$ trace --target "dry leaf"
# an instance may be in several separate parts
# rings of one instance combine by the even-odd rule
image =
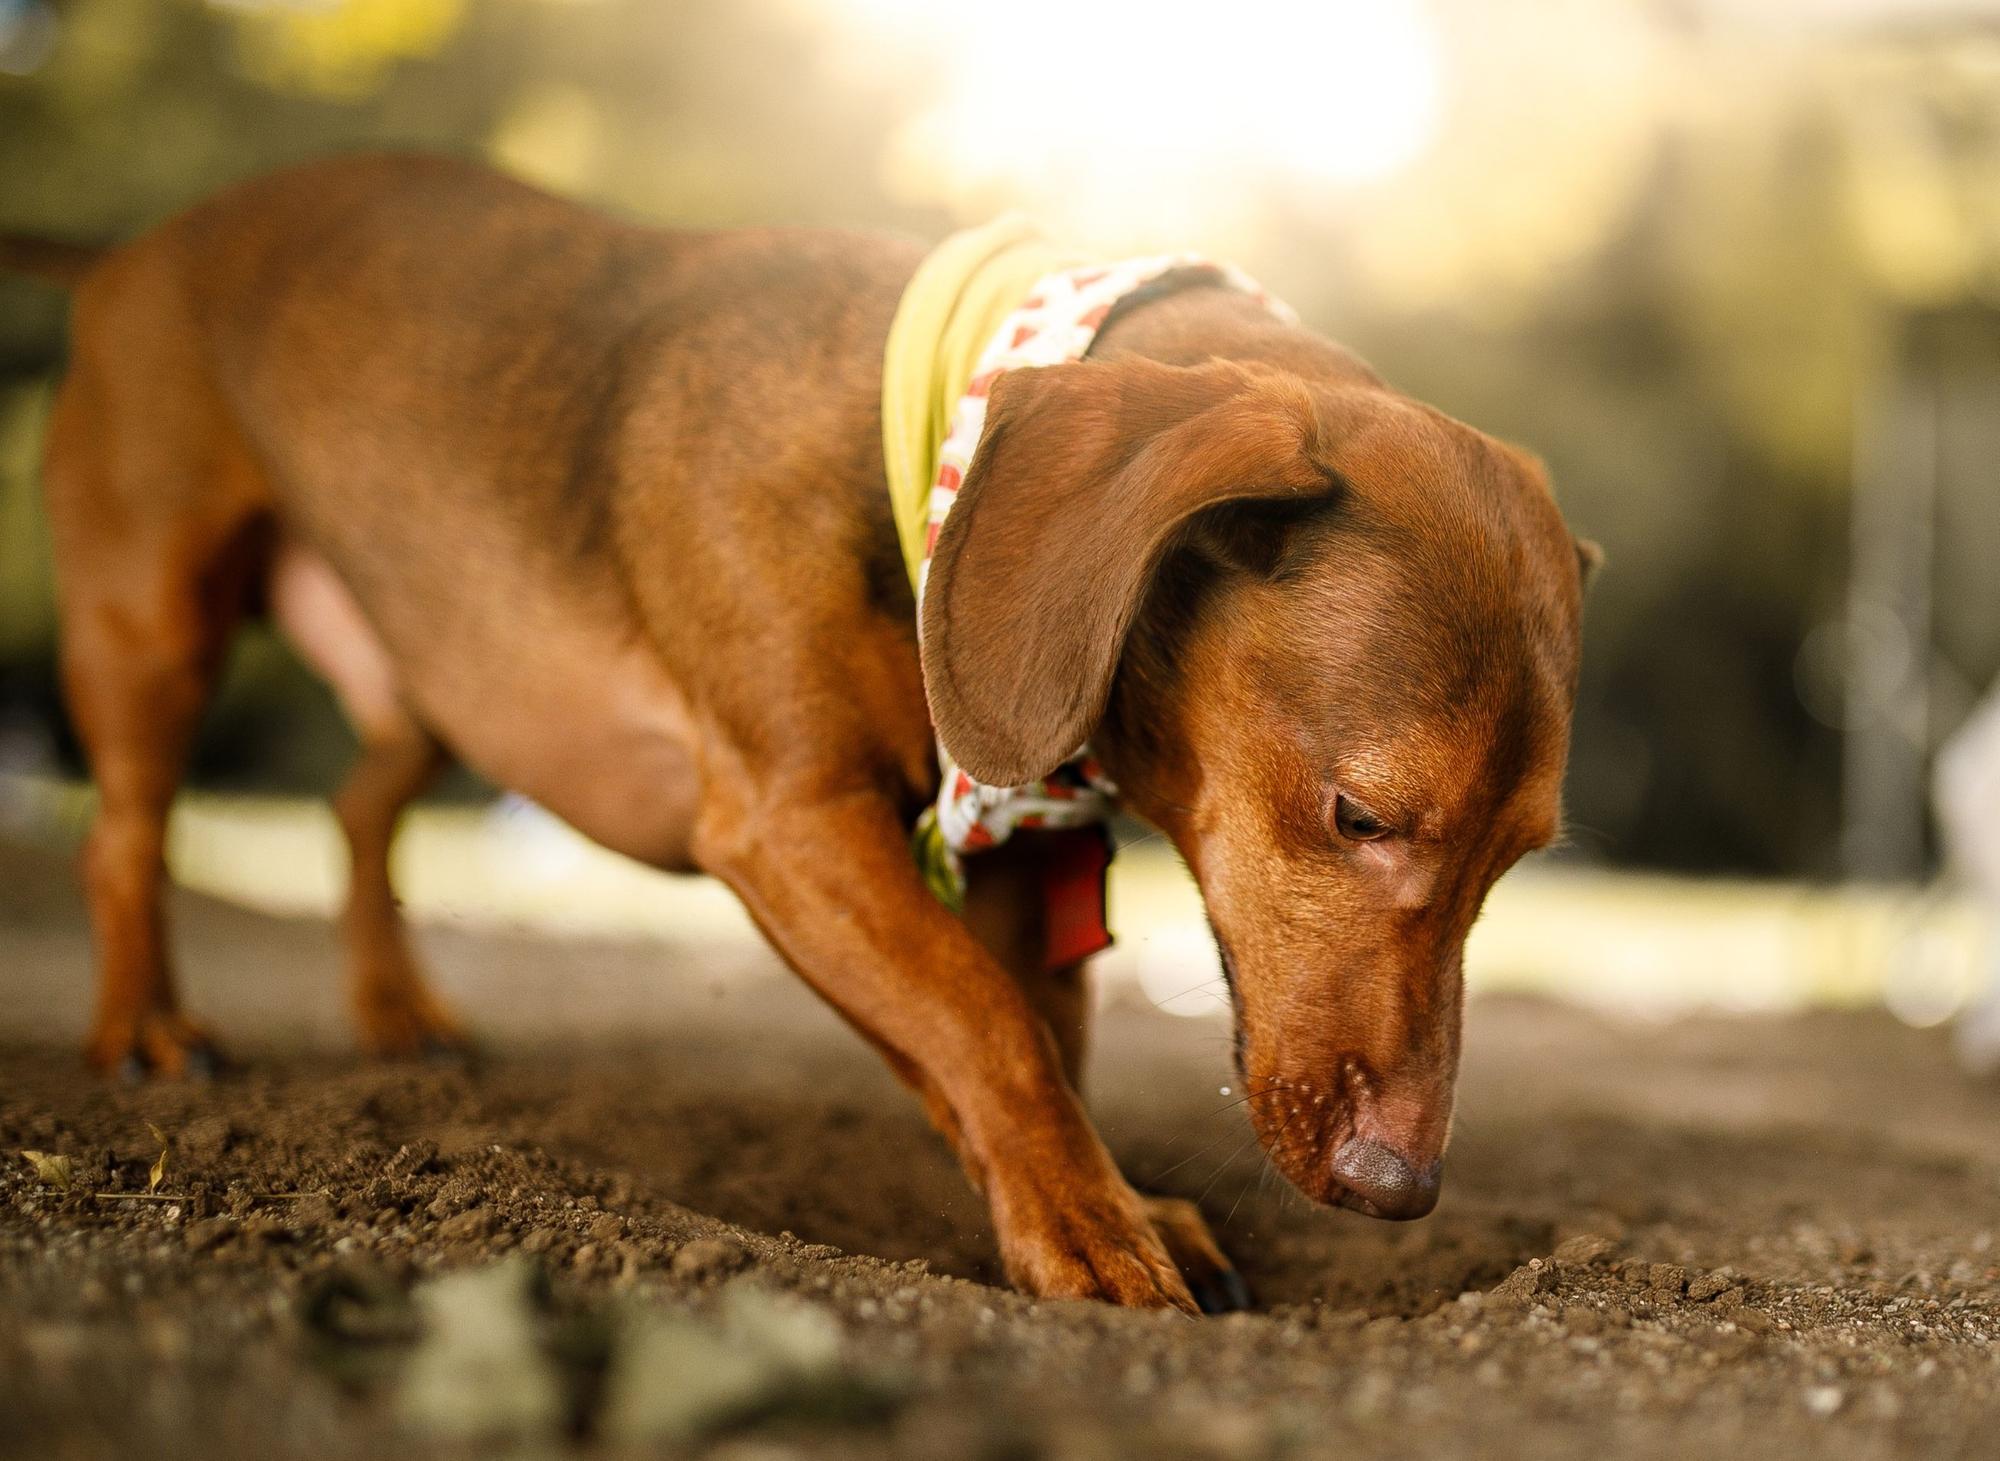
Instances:
[[[147,1193],[157,1193],[165,1177],[171,1144],[169,1139],[157,1125],[149,1121],[145,1123],[152,1136],[161,1144],[162,1150],[150,1170]]]
[[[20,1155],[33,1167],[41,1181],[48,1186],[67,1192],[73,1189],[75,1180],[74,1164],[71,1157],[32,1150],[23,1150]]]

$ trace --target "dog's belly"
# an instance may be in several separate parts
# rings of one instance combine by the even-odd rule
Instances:
[[[657,689],[658,669],[630,654],[604,657],[581,675],[548,687],[562,713],[506,717],[480,713],[479,706],[492,703],[478,690],[462,713],[456,705],[443,711],[461,731],[444,730],[445,738],[469,764],[496,782],[531,798],[600,845],[666,871],[693,871],[691,843],[699,796],[697,765],[688,741],[686,719],[677,694]],[[502,692],[502,675],[489,677],[494,692]]]
[[[423,635],[407,604],[373,605],[371,614],[323,556],[290,539],[274,556],[269,599],[280,631],[333,687],[365,736],[369,722],[407,710],[472,768],[504,787],[528,796],[601,845],[668,871],[691,870],[690,841],[698,799],[698,778],[685,702],[653,657],[618,626],[592,625],[584,615],[552,615],[550,605],[513,601],[508,614],[489,617],[487,633],[467,635],[463,616],[444,615]],[[519,632],[523,617],[535,621],[534,633]]]

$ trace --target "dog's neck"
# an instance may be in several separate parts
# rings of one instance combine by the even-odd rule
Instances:
[[[1380,378],[1357,356],[1307,329],[1278,318],[1242,292],[1213,284],[1199,282],[1136,296],[1109,319],[1092,349],[1092,358],[1111,359],[1123,355],[1137,355],[1172,365],[1194,365],[1219,358],[1258,363],[1311,378],[1381,385]]]

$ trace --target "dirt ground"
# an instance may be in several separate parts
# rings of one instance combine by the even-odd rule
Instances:
[[[1257,1293],[1259,1313],[1203,1322],[1024,1299],[998,1286],[984,1214],[918,1112],[869,1052],[764,953],[737,947],[580,944],[426,931],[439,980],[483,1033],[488,1054],[475,1070],[367,1063],[348,1053],[329,931],[181,896],[176,905],[189,1003],[222,1033],[245,1069],[209,1084],[111,1086],[83,1074],[74,1053],[89,997],[81,911],[62,860],[14,849],[0,859],[0,1455],[371,1458],[412,1453],[1025,1458],[1487,1456],[1993,1456],[2000,1447],[2000,1092],[1958,1077],[1938,1036],[1860,1015],[1698,1020],[1644,1027],[1519,999],[1474,1001],[1445,1199],[1431,1219],[1399,1227],[1309,1207],[1266,1172],[1229,1098],[1226,1029],[1114,998],[1104,1013],[1091,1101],[1127,1170],[1201,1202]],[[68,1194],[15,1154],[24,1148],[71,1157]],[[139,1200],[163,1144],[170,1149],[155,1201]]]

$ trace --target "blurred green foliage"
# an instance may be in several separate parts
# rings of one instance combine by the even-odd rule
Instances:
[[[1624,860],[1747,871],[1830,872],[1839,789],[1839,657],[1800,653],[1841,608],[1856,399],[1915,364],[1953,381],[1968,414],[2000,407],[1992,307],[2000,295],[2000,41],[1975,33],[1759,27],[1756,5],[1437,1],[1431,8],[1446,67],[1441,127],[1425,154],[1396,175],[1345,188],[1262,175],[1138,187],[1115,155],[1085,157],[1097,173],[1052,172],[1033,137],[1063,139],[1059,118],[991,149],[989,175],[925,149],[924,115],[954,72],[862,23],[875,0],[0,0],[0,68],[7,18],[45,7],[54,43],[25,76],[0,76],[0,228],[108,239],[127,235],[232,179],[335,150],[406,145],[479,156],[626,213],[673,223],[880,226],[934,237],[987,205],[1022,203],[1108,246],[1144,241],[1225,251],[1407,390],[1543,454],[1574,524],[1606,545],[1611,565],[1593,592],[1570,808],[1581,852]],[[61,299],[31,284],[0,281],[0,717],[51,725],[46,551],[32,511],[36,424],[63,345]],[[324,784],[345,748],[317,692],[266,643],[233,678],[203,764],[220,778]],[[2000,487],[1947,481],[1937,591],[1939,732],[2000,664],[1990,565],[2000,550]]]

